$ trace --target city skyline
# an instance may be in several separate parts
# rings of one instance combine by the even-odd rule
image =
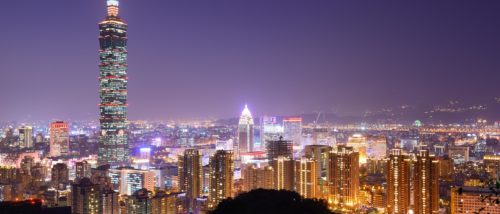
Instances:
[[[244,104],[248,104],[255,115],[278,114],[291,115],[316,111],[356,114],[368,109],[405,104],[415,105],[419,104],[432,105],[452,100],[463,100],[467,103],[485,102],[499,96],[495,72],[499,68],[498,55],[500,30],[495,27],[499,14],[494,10],[500,3],[456,1],[448,8],[450,1],[408,3],[319,1],[310,5],[299,1],[290,1],[284,8],[280,2],[227,2],[223,1],[190,3],[170,1],[128,1],[123,9],[131,23],[130,37],[134,39],[130,59],[130,119],[145,119],[225,118],[236,117]],[[98,116],[96,82],[95,78],[98,71],[96,54],[99,47],[95,44],[96,24],[103,16],[102,1],[65,2],[61,1],[40,2],[30,0],[21,2],[4,2],[0,10],[1,24],[8,30],[0,38],[0,46],[7,50],[0,54],[0,95],[4,100],[0,113],[2,120],[49,119],[92,119]],[[44,41],[32,40],[33,34]]]
[[[500,33],[493,24],[492,4],[455,0],[452,7],[445,2],[389,2],[384,0],[362,3],[353,1],[321,0],[306,3],[298,0],[287,0],[285,5],[273,0],[245,2],[218,0],[200,2],[97,0],[104,14],[94,12],[93,2],[75,2],[69,8],[65,0],[55,0],[41,4],[21,4],[25,17],[9,17],[15,24],[0,36],[0,45],[8,44],[6,51],[0,51],[0,70],[10,70],[0,80],[0,96],[3,100],[0,110],[0,213],[107,214],[199,214],[254,213],[321,214],[347,213],[382,214],[433,214],[500,213],[500,196],[500,96],[496,95],[500,53],[494,48]],[[87,29],[87,15],[102,17]],[[47,14],[36,21],[24,19],[36,17],[40,10]],[[92,74],[95,84],[87,83],[86,74]],[[18,69],[34,68],[38,73],[27,70],[21,76]],[[92,54],[94,59],[87,58],[95,44],[99,49]],[[92,99],[83,95],[91,90],[95,92]],[[93,34],[92,46],[86,41]],[[88,110],[90,103],[98,106]],[[19,36],[10,38],[11,31]],[[59,13],[47,13],[56,9]]]

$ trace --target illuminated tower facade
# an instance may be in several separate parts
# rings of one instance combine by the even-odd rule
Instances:
[[[179,183],[179,187],[181,191],[186,193],[186,197],[191,200],[195,199],[201,195],[202,189],[202,168],[201,155],[199,151],[195,149],[186,149],[183,155],[178,157],[178,167]]]
[[[359,153],[354,151],[353,147],[339,146],[336,151],[330,153],[330,157],[328,174],[328,178],[331,188],[331,200],[336,206],[344,208],[350,208],[356,206],[358,202],[359,182]]]
[[[294,160],[287,157],[281,156],[269,161],[270,165],[273,169],[273,171],[274,189],[279,190],[285,190],[294,191]]]
[[[295,188],[297,192],[306,198],[317,198],[317,185],[318,179],[316,170],[317,170],[316,166],[317,162],[313,160],[305,157],[295,161]]]
[[[119,16],[119,4],[118,0],[107,0],[107,16],[105,20],[99,23],[99,28],[100,34],[99,38],[100,46],[99,54],[100,62],[100,75],[99,79],[100,89],[100,127],[101,129],[98,152],[98,165],[110,164],[112,166],[122,166],[127,164],[128,160],[127,119],[127,46],[127,25]]]
[[[408,213],[409,209],[410,201],[410,189],[411,161],[408,156],[404,155],[401,149],[393,149],[390,154],[387,164],[387,214],[404,214]]]
[[[239,120],[238,131],[238,137],[237,142],[234,149],[236,157],[238,160],[240,157],[240,153],[251,152],[254,150],[254,129],[253,124],[254,126],[254,121],[251,113],[249,110],[247,105],[246,104],[244,109],[245,110],[243,110]]]
[[[51,123],[50,128],[50,155],[51,157],[55,157],[67,155],[69,154],[69,127],[68,123],[61,121],[56,121]]]
[[[330,152],[332,151],[332,147],[325,145],[307,145],[304,149],[304,156],[315,161],[315,165],[316,167],[315,172],[318,174],[315,176],[317,179],[317,186],[316,197],[321,198],[327,198],[329,193],[328,188],[328,180],[329,162]]]
[[[242,172],[243,182],[243,190],[248,192],[254,189],[260,189],[258,188],[267,189],[272,189],[274,188],[274,184],[273,169],[271,166],[267,166],[259,168],[254,163],[243,168]]]
[[[416,161],[414,167],[413,190],[414,188],[414,214],[435,214],[439,213],[439,167],[439,162],[434,157],[429,155],[429,150],[420,150],[416,157]]]
[[[218,150],[215,154],[210,160],[209,169],[210,173],[209,186],[209,191],[208,204],[209,208],[214,208],[223,200],[227,198],[232,197],[233,185],[234,187],[233,180],[234,168],[233,153],[232,151]]]

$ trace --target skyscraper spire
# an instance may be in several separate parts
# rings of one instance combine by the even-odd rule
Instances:
[[[119,12],[119,1],[117,0],[107,0],[107,10],[108,16],[113,17],[117,17]]]
[[[127,73],[127,53],[127,24],[118,17],[119,8],[119,4],[118,0],[107,0],[107,16],[105,20],[99,23],[99,30],[100,34],[99,39],[100,48],[99,53],[100,65],[99,63],[100,71],[99,83],[100,89],[100,127],[101,129],[98,152],[98,165],[108,164],[112,166],[126,166],[129,160],[128,155],[129,151],[128,146],[127,103],[127,86],[128,82]]]
[[[234,149],[235,151],[235,157],[236,159],[240,159],[240,153],[242,152],[246,153],[247,152],[252,152],[253,150],[253,127],[254,123],[251,112],[249,110],[247,105],[245,105],[245,107],[241,114],[238,126],[238,131],[237,142]]]

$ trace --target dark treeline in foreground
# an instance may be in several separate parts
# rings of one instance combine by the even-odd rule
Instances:
[[[322,200],[308,199],[304,198],[295,192],[283,190],[278,191],[276,190],[272,190],[256,189],[239,195],[233,199],[232,198],[223,200],[211,214],[236,214],[234,213],[243,214],[279,214],[283,213],[290,214],[334,214],[328,209],[326,201]]]

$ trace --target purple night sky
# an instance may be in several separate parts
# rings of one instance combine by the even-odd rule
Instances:
[[[121,0],[121,15],[129,25],[129,119],[163,119],[229,117],[238,116],[246,102],[254,114],[290,114],[315,111],[331,111],[343,114],[356,114],[366,109],[405,104],[424,105],[439,104],[453,98],[469,102],[481,102],[500,95],[500,0],[422,0],[416,1],[352,0]],[[0,4],[0,120],[51,119],[92,119],[98,117],[98,22],[105,17],[105,0],[2,0]]]

